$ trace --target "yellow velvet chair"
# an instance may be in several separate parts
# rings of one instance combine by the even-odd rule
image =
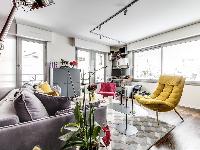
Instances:
[[[180,114],[177,112],[175,108],[178,104],[181,98],[185,82],[185,78],[184,78],[181,76],[175,76],[165,75],[161,75],[159,79],[158,84],[156,89],[150,96],[146,96],[136,95],[134,97],[138,103],[149,109],[156,111],[157,121],[159,125],[158,116],[158,112],[165,112],[170,111],[174,109],[174,110],[182,120],[183,121],[184,121]]]

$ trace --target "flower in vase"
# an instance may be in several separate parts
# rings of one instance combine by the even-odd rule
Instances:
[[[77,61],[73,60],[75,61],[71,61],[70,64],[72,67],[73,67],[78,65]]]

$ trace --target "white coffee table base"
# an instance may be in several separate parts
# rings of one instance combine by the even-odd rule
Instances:
[[[130,136],[136,134],[138,132],[137,128],[132,125],[128,124],[127,125],[125,124],[119,124],[117,125],[116,125],[115,129],[119,131],[121,134],[126,134],[124,135]]]

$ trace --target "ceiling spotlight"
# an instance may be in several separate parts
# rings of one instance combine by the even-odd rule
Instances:
[[[128,11],[127,8],[124,10],[124,15],[126,15]]]

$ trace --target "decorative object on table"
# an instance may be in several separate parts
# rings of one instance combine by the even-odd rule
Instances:
[[[69,67],[69,61],[67,61],[63,59],[61,59],[61,60],[60,64],[61,62],[60,68],[67,67]]]
[[[89,84],[87,88],[90,93],[91,100],[94,101],[95,99],[95,90],[97,89],[97,85],[95,84],[90,84],[90,86]]]
[[[102,139],[103,142],[106,147],[108,147],[110,145],[111,139],[111,132],[108,125],[104,125],[102,128],[102,130],[105,134],[105,135]]]
[[[59,68],[58,64],[59,63],[55,61],[51,61],[49,65],[50,68]]]
[[[71,61],[70,64],[72,67],[73,68],[78,65],[77,61],[73,60],[75,61]]]
[[[64,125],[61,129],[61,133],[65,134],[58,138],[63,141],[64,144],[61,149],[63,149],[63,150],[79,146],[79,149],[82,150],[98,150],[99,144],[99,136],[101,129],[100,125],[98,123],[94,121],[94,109],[92,108],[89,113],[89,115],[90,116],[86,117],[86,113],[83,114],[82,110],[81,112],[81,107],[79,103],[77,101],[74,111],[74,113],[76,121],[75,123],[68,123]],[[66,130],[71,132],[64,133]]]
[[[0,50],[3,50],[4,49],[3,42],[8,33],[9,30],[12,23],[14,19],[15,14],[18,8],[20,7],[24,9],[25,11],[25,8],[29,8],[27,9],[31,11],[33,10],[46,7],[55,3],[54,2],[53,0],[12,0],[12,2],[13,6],[4,26],[0,34]]]
[[[175,108],[178,104],[181,98],[184,86],[185,80],[186,79],[181,76],[175,76],[165,75],[161,75],[159,79],[157,88],[156,89],[153,93],[153,94],[149,96],[135,95],[135,98],[138,102],[139,103],[145,107],[146,107],[154,111],[156,111],[157,121],[159,126],[158,113],[159,112],[165,112],[170,111],[174,109],[174,110],[178,115],[181,119],[183,121],[184,121],[182,117],[180,115],[176,110]]]

